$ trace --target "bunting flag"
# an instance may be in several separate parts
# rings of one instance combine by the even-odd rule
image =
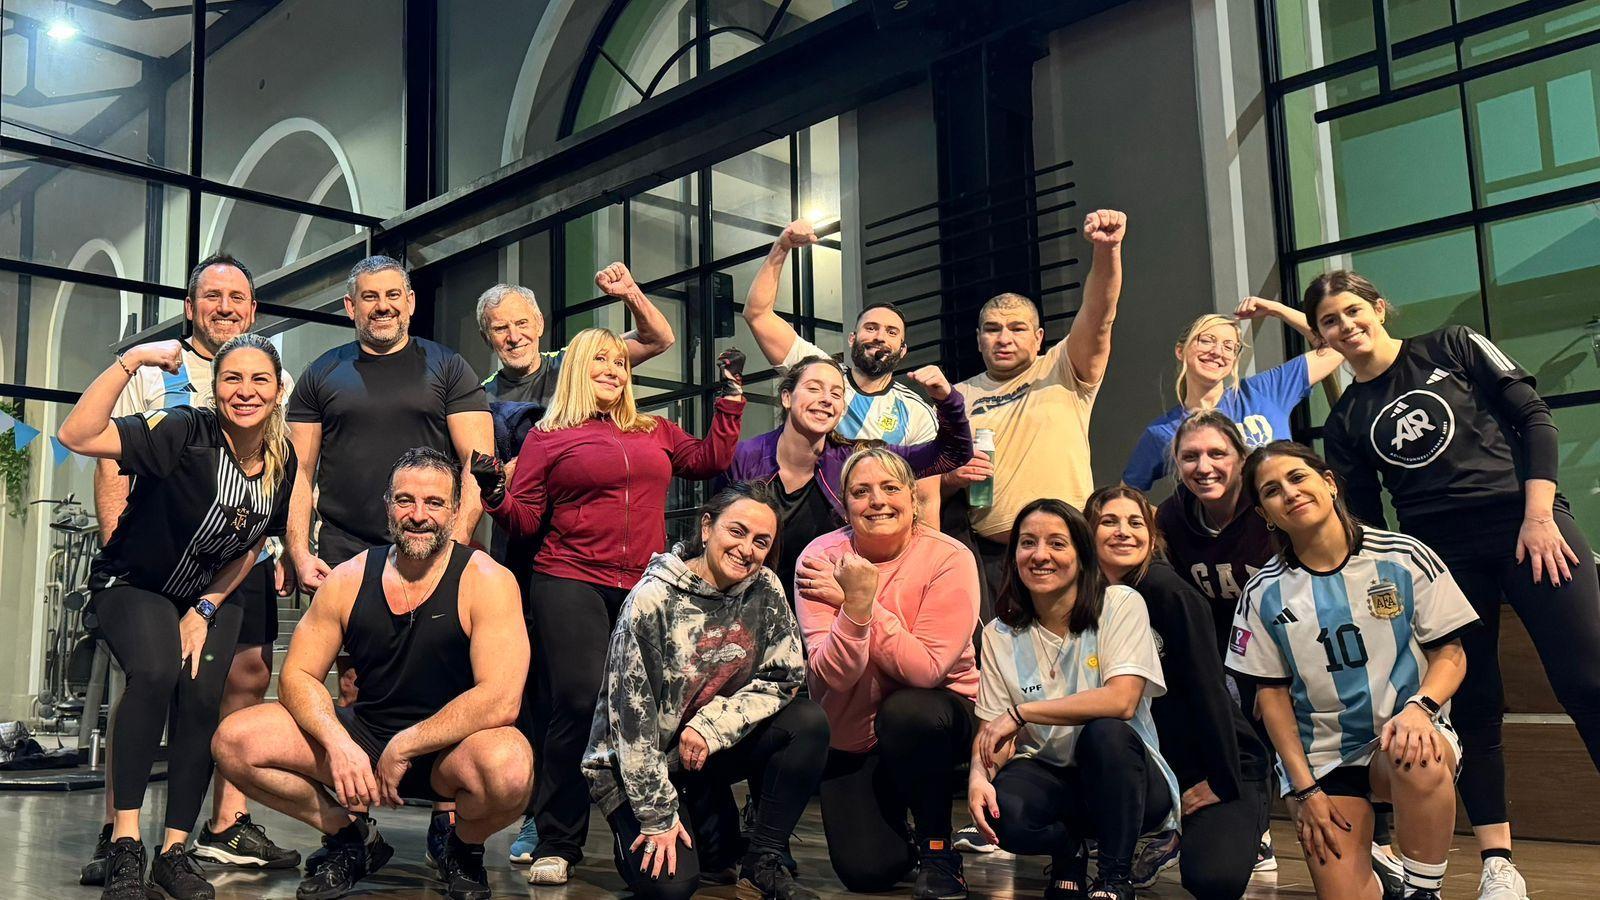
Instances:
[[[19,451],[24,449],[42,434],[38,429],[19,421],[15,421],[12,432],[14,447]]]
[[[3,411],[0,411],[0,433],[10,430],[16,421],[13,417]]]
[[[52,436],[50,441],[54,458],[54,464],[58,467],[68,460],[68,458],[72,456],[72,452],[61,442],[59,438]]]
[[[93,461],[91,457],[75,454],[73,458],[75,468],[80,472],[84,471],[90,466]]]

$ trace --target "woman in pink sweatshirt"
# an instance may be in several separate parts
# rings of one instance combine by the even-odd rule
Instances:
[[[831,730],[830,758],[821,789],[823,818],[831,862],[842,883],[853,892],[889,890],[921,860],[913,895],[923,900],[966,897],[960,856],[951,849],[950,773],[969,751],[975,729],[974,704],[979,679],[972,637],[978,618],[978,573],[976,560],[966,546],[919,521],[913,475],[906,461],[884,446],[857,451],[845,464],[841,476],[848,526],[817,538],[803,551],[796,572],[797,613],[807,647],[810,694],[826,712]],[[914,846],[905,826],[909,809],[918,839]]]

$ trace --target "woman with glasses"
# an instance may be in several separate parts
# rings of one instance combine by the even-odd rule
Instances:
[[[1342,364],[1342,357],[1328,349],[1315,349],[1276,367],[1241,380],[1238,374],[1239,359],[1246,347],[1239,322],[1276,318],[1282,320],[1315,345],[1319,343],[1302,313],[1281,303],[1247,296],[1231,316],[1209,313],[1194,320],[1175,346],[1177,405],[1150,423],[1136,445],[1121,480],[1146,492],[1169,471],[1170,452],[1179,424],[1193,413],[1217,408],[1238,424],[1243,441],[1250,449],[1290,435],[1289,414],[1308,392]]]

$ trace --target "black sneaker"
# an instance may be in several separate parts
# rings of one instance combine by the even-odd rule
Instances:
[[[1124,879],[1119,879],[1115,881],[1096,880],[1086,895],[1087,900],[1134,900],[1136,891],[1132,883]]]
[[[146,853],[141,841],[131,838],[123,838],[112,842],[109,847],[105,868],[105,882],[100,900],[159,900],[160,892],[145,881]]]
[[[215,890],[202,874],[199,863],[190,857],[183,843],[175,842],[151,862],[150,881],[162,889],[175,900],[215,900]]]
[[[111,843],[112,825],[108,823],[103,826],[97,840],[91,860],[83,866],[80,875],[80,884],[91,886],[103,886],[106,879],[106,871]]]
[[[314,867],[308,865],[308,873],[297,889],[297,900],[334,900],[347,894],[359,880],[378,871],[393,856],[393,848],[384,841],[371,820],[358,820],[337,833],[323,837],[323,848],[325,852]],[[362,830],[367,830],[367,836],[364,840]]]
[[[781,855],[773,852],[759,854],[753,863],[748,860],[741,864],[736,894],[742,900],[819,900],[819,895],[796,881],[786,862]]]
[[[440,881],[444,883],[446,894],[452,900],[488,900],[491,896],[485,868],[483,864],[484,848],[483,844],[466,844],[451,830],[440,853],[436,858]]]
[[[1088,860],[1084,849],[1080,846],[1076,853],[1072,854],[1059,853],[1052,856],[1052,862],[1045,867],[1046,887],[1044,893],[1045,900],[1085,900],[1089,883],[1088,874]]]
[[[962,900],[967,897],[968,891],[964,876],[962,857],[957,851],[947,848],[941,840],[924,845],[920,855],[920,865],[913,887],[913,897],[917,900]]]
[[[431,814],[426,839],[425,859],[428,865],[436,870],[440,869],[440,861],[447,851],[448,838],[454,833],[454,811],[441,811]]]
[[[300,854],[296,851],[279,847],[270,840],[261,826],[253,822],[248,814],[236,814],[234,824],[220,832],[212,832],[206,822],[197,838],[192,853],[197,858],[219,864],[240,867],[273,869],[297,867],[301,862]]]

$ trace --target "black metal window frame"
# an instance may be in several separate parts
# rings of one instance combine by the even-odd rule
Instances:
[[[1600,28],[1471,65],[1465,65],[1465,42],[1478,35],[1529,20],[1542,14],[1578,5],[1584,0],[1527,0],[1462,21],[1455,0],[1449,0],[1452,24],[1395,43],[1388,40],[1387,0],[1371,0],[1374,25],[1374,49],[1291,76],[1283,76],[1275,0],[1257,0],[1258,47],[1267,103],[1266,115],[1269,168],[1273,195],[1278,267],[1284,298],[1298,298],[1302,289],[1298,269],[1301,264],[1466,229],[1473,230],[1485,335],[1494,338],[1489,310],[1489,226],[1511,219],[1600,199],[1600,180],[1499,203],[1484,203],[1472,150],[1467,85],[1476,80],[1600,43]],[[1297,246],[1285,97],[1341,77],[1376,69],[1379,84],[1376,94],[1316,112],[1313,120],[1321,124],[1453,87],[1457,89],[1472,201],[1470,210],[1305,247]],[[1398,87],[1392,82],[1395,62],[1441,47],[1453,47],[1457,67],[1451,72]],[[1600,389],[1546,396],[1551,407],[1558,409],[1600,403]],[[1311,424],[1308,401],[1296,409],[1295,432],[1319,438],[1322,426]],[[1286,353],[1304,352],[1305,344],[1299,334],[1285,327]]]

